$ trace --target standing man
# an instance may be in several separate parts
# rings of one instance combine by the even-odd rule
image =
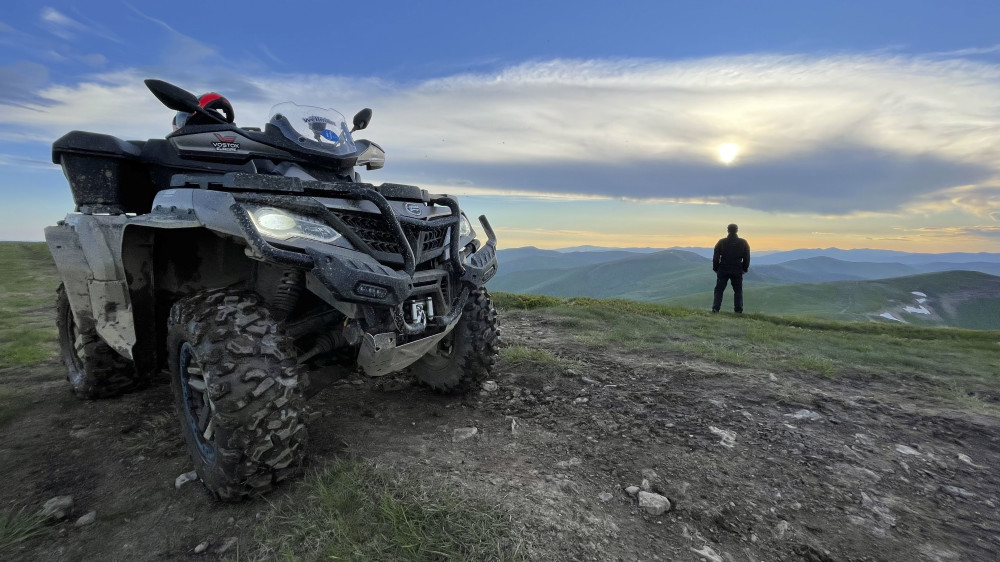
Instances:
[[[719,312],[727,282],[731,283],[734,293],[734,311],[740,315],[743,311],[742,275],[748,271],[750,260],[750,251],[747,241],[737,236],[738,226],[734,224],[728,224],[728,237],[719,240],[714,249],[713,260],[713,269],[717,274],[717,281],[714,292],[713,313]]]

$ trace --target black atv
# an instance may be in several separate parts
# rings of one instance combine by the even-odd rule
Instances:
[[[372,110],[361,110],[350,129],[339,112],[287,103],[276,106],[265,129],[236,127],[232,114],[203,108],[195,96],[164,81],[145,81],[160,102],[189,119],[164,139],[125,141],[106,135],[74,130],[53,143],[53,161],[63,167],[78,210],[44,232],[63,282],[58,291],[58,322],[61,352],[74,394],[85,399],[111,397],[143,386],[166,367],[169,371],[182,429],[201,481],[220,500],[235,500],[262,493],[301,469],[307,443],[303,401],[323,384],[359,371],[374,377],[408,369],[416,379],[442,392],[463,392],[477,387],[492,371],[500,345],[496,311],[483,284],[496,273],[496,238],[485,216],[479,219],[488,241],[481,243],[454,196],[432,194],[411,185],[362,183],[354,167],[381,168],[386,155],[375,142],[353,139],[351,133],[367,126]]]

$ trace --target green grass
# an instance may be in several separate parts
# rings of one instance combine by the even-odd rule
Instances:
[[[631,301],[576,299],[553,299],[530,308],[557,325],[578,342],[593,347],[649,353],[669,353],[697,357],[720,363],[780,372],[797,372],[825,377],[851,377],[889,382],[904,379],[927,385],[927,390],[941,397],[1000,411],[1000,331],[983,331],[909,326],[871,322],[836,322],[817,319],[753,314],[735,315]],[[519,302],[517,296],[496,294],[498,303]]]
[[[36,514],[25,514],[23,508],[19,510],[0,509],[0,554],[8,551],[18,544],[23,542],[44,532],[45,518]]]
[[[0,368],[32,365],[52,357],[57,351],[54,315],[55,290],[59,282],[55,267],[46,245],[42,243],[14,242],[1,242],[0,247]]]
[[[468,498],[449,488],[428,488],[419,481],[399,479],[365,461],[341,459],[336,461],[304,483],[295,497],[286,498],[272,509],[254,533],[259,547],[250,558],[260,560],[429,561],[464,560],[523,560],[524,550],[520,538],[513,536],[509,520],[502,507],[489,504],[482,498]]]
[[[934,326],[947,326],[970,329],[1000,329],[1000,298],[996,297],[1000,289],[1000,278],[977,272],[959,271],[948,271],[877,280],[859,281],[844,281],[774,286],[759,286],[745,285],[745,312],[818,318],[823,320],[864,322],[877,317],[880,313],[888,311],[912,324]],[[712,301],[711,291],[663,299],[659,303],[697,308],[708,308]],[[902,307],[916,305],[916,298],[910,291],[924,291],[930,298],[927,305],[939,315],[932,317],[901,312]],[[729,308],[732,304],[732,292],[728,288],[722,305]]]

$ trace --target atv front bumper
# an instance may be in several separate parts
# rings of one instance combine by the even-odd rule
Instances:
[[[344,301],[377,305],[394,306],[404,303],[412,296],[427,293],[429,288],[439,287],[446,282],[449,272],[441,269],[418,271],[411,276],[402,271],[395,270],[362,253],[333,246],[328,246],[321,249],[315,247],[307,248],[306,253],[312,260],[312,272],[321,283],[337,297]],[[489,236],[488,241],[477,251],[458,261],[463,265],[459,276],[463,286],[474,288],[482,287],[497,272],[496,238],[485,216],[481,216],[480,220]]]

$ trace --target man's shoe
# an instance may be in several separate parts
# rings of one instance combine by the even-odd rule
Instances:
[[[711,313],[717,313],[720,311],[717,309],[712,309]]]
[[[733,311],[737,314],[741,314],[744,312],[741,310],[735,310],[737,311]]]

